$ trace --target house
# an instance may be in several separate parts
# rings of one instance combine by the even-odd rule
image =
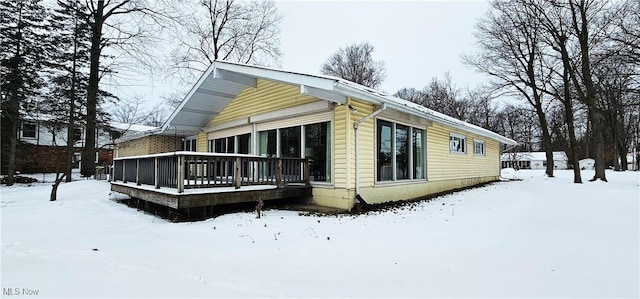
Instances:
[[[583,170],[593,170],[595,166],[595,160],[591,158],[587,158],[579,160],[580,169]]]
[[[194,187],[203,187],[214,171],[229,173],[224,166],[214,166],[212,159],[256,159],[237,163],[237,169],[242,165],[261,163],[257,159],[302,159],[308,163],[302,172],[311,187],[313,204],[348,210],[353,207],[357,197],[369,203],[409,200],[432,194],[499,180],[501,147],[517,145],[515,141],[474,125],[455,119],[422,106],[336,77],[313,75],[256,66],[217,61],[210,66],[161,128],[117,140],[117,173],[111,189],[138,195],[135,184],[126,185],[127,178],[117,181],[132,168],[147,162],[140,160],[150,154],[157,154],[155,165],[163,165],[161,160],[172,156],[162,152],[174,152],[173,156],[185,156],[178,165],[186,165],[185,159],[193,162],[186,167],[187,171],[202,169],[203,176],[196,176],[198,186],[184,179]],[[238,178],[272,170],[258,170],[236,171],[237,187],[251,178]],[[169,186],[181,186],[184,173],[179,170],[177,178]],[[155,173],[155,190],[163,190],[157,178],[167,172]],[[143,182],[142,174],[134,172],[127,177]],[[201,153],[198,159],[192,157],[186,151]],[[153,183],[153,173],[143,179]],[[287,174],[281,174],[278,180],[284,180]],[[179,203],[170,203],[174,207],[179,207]],[[153,201],[156,195],[146,197]]]
[[[547,164],[546,153],[544,152],[516,152],[512,153],[503,153],[501,156],[501,161],[502,168],[532,169],[546,169]],[[554,169],[568,169],[568,159],[566,153],[562,151],[553,152]]]
[[[43,172],[48,173],[64,170],[66,148],[67,144],[67,128],[65,124],[61,124],[48,115],[26,116],[19,124],[17,149],[16,154],[16,171],[23,173]],[[115,122],[109,122],[107,126],[97,128],[96,157],[97,165],[111,165],[113,157],[113,141],[121,136],[156,128],[155,127]],[[85,127],[79,126],[74,129],[73,136],[74,160],[74,168],[79,168],[82,150],[84,146]],[[4,152],[2,160],[5,161]]]

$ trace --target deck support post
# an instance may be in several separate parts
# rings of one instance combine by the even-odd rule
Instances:
[[[239,157],[237,157],[235,161],[235,189],[240,189],[242,180],[241,171],[241,158]]]
[[[140,159],[136,159],[136,185],[140,186],[141,184],[139,179],[140,165]]]
[[[177,177],[177,185],[178,193],[183,193],[184,191],[184,173],[185,169],[184,160],[185,160],[183,155],[178,155],[177,158],[177,165],[178,163],[177,172],[178,170]]]
[[[158,157],[155,157],[154,162],[154,177],[155,189],[160,189],[159,176],[159,166]]]

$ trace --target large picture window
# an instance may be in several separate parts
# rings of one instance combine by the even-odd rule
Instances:
[[[259,154],[263,156],[290,158],[308,158],[310,161],[310,181],[331,182],[331,145],[330,122],[322,122],[313,124],[263,131],[259,132]]]
[[[425,131],[420,129],[383,120],[377,120],[377,181],[384,181],[420,179],[425,179],[426,160],[425,149]]]

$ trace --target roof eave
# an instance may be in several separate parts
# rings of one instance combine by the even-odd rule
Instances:
[[[386,97],[365,91],[340,82],[335,85],[335,90],[342,92],[346,95],[376,104],[384,104],[393,109],[439,123],[448,125],[455,128],[480,135],[489,138],[493,139],[501,143],[514,146],[518,144],[517,142],[511,139],[490,131],[465,122],[459,120],[455,121],[433,114],[424,113],[399,104],[393,101],[388,100]]]

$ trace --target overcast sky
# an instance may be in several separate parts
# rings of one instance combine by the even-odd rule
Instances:
[[[280,61],[281,67],[286,70],[315,74],[319,74],[320,66],[341,47],[352,43],[369,42],[375,47],[374,59],[385,63],[387,76],[380,89],[391,94],[404,87],[422,88],[434,77],[442,78],[447,70],[451,74],[453,81],[458,88],[474,87],[487,81],[487,77],[474,71],[461,63],[461,55],[475,52],[472,33],[477,20],[484,15],[488,8],[486,1],[375,1],[290,1],[276,0],[276,4],[283,17],[281,25],[281,49],[284,54]],[[186,87],[162,78],[163,74],[155,74],[155,79],[135,81],[129,85],[121,81],[115,82],[109,89],[122,97],[139,96],[151,103],[159,103],[161,96],[175,92],[186,93],[191,86]]]
[[[445,72],[449,71],[458,88],[473,87],[485,81],[486,77],[463,65],[460,61],[460,55],[474,52],[474,41],[472,33],[478,18],[482,17],[488,9],[487,1],[475,1],[411,1],[407,2],[383,1],[277,1],[276,5],[283,16],[281,27],[281,45],[284,55],[281,60],[281,65],[284,69],[309,73],[318,73],[322,63],[342,46],[368,41],[375,47],[374,59],[384,61],[388,76],[382,85],[382,90],[392,93],[403,87],[423,88],[433,77],[443,77]]]

